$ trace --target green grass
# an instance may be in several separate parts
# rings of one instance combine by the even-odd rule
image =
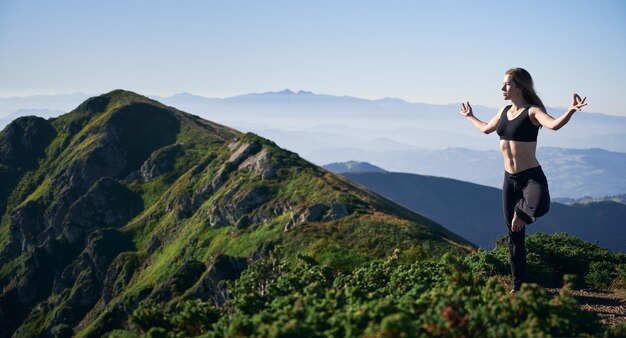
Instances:
[[[255,230],[249,230],[237,233],[235,236],[231,237],[231,240],[226,242],[222,252],[227,255],[234,256],[244,256],[242,257],[250,256],[258,247],[262,243],[272,239],[278,239],[282,231],[278,226],[274,226],[270,225],[259,225]],[[278,221],[274,222],[280,224],[280,221]],[[286,218],[282,217],[280,218],[284,220]]]
[[[370,261],[371,258],[363,255],[356,251],[351,250],[340,244],[326,239],[319,239],[313,243],[303,252],[312,257],[318,262],[323,265],[327,265],[336,271],[348,272],[356,267],[361,266]]]

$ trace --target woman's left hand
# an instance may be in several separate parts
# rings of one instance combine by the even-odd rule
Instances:
[[[573,100],[568,110],[571,111],[580,111],[582,108],[588,104],[584,101],[586,101],[586,97],[582,98],[576,93],[574,93],[573,96]]]

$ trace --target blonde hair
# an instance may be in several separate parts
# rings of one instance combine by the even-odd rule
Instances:
[[[545,110],[545,106],[539,97],[534,90],[534,86],[532,78],[528,71],[522,68],[511,68],[504,74],[510,75],[512,80],[517,86],[521,88],[523,97],[526,101],[535,106],[540,107]]]

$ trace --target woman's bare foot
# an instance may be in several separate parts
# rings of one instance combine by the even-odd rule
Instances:
[[[524,227],[525,225],[524,221],[520,218],[518,217],[517,213],[514,213],[514,216],[512,222],[512,231],[515,232],[521,231]]]

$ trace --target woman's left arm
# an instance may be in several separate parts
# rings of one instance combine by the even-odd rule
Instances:
[[[568,109],[564,114],[557,118],[553,118],[542,109],[538,107],[533,107],[531,113],[538,122],[543,126],[553,130],[558,130],[565,125],[576,111],[581,110],[582,107],[587,105],[586,101],[586,97],[582,99],[578,94],[574,93],[572,103]]]

